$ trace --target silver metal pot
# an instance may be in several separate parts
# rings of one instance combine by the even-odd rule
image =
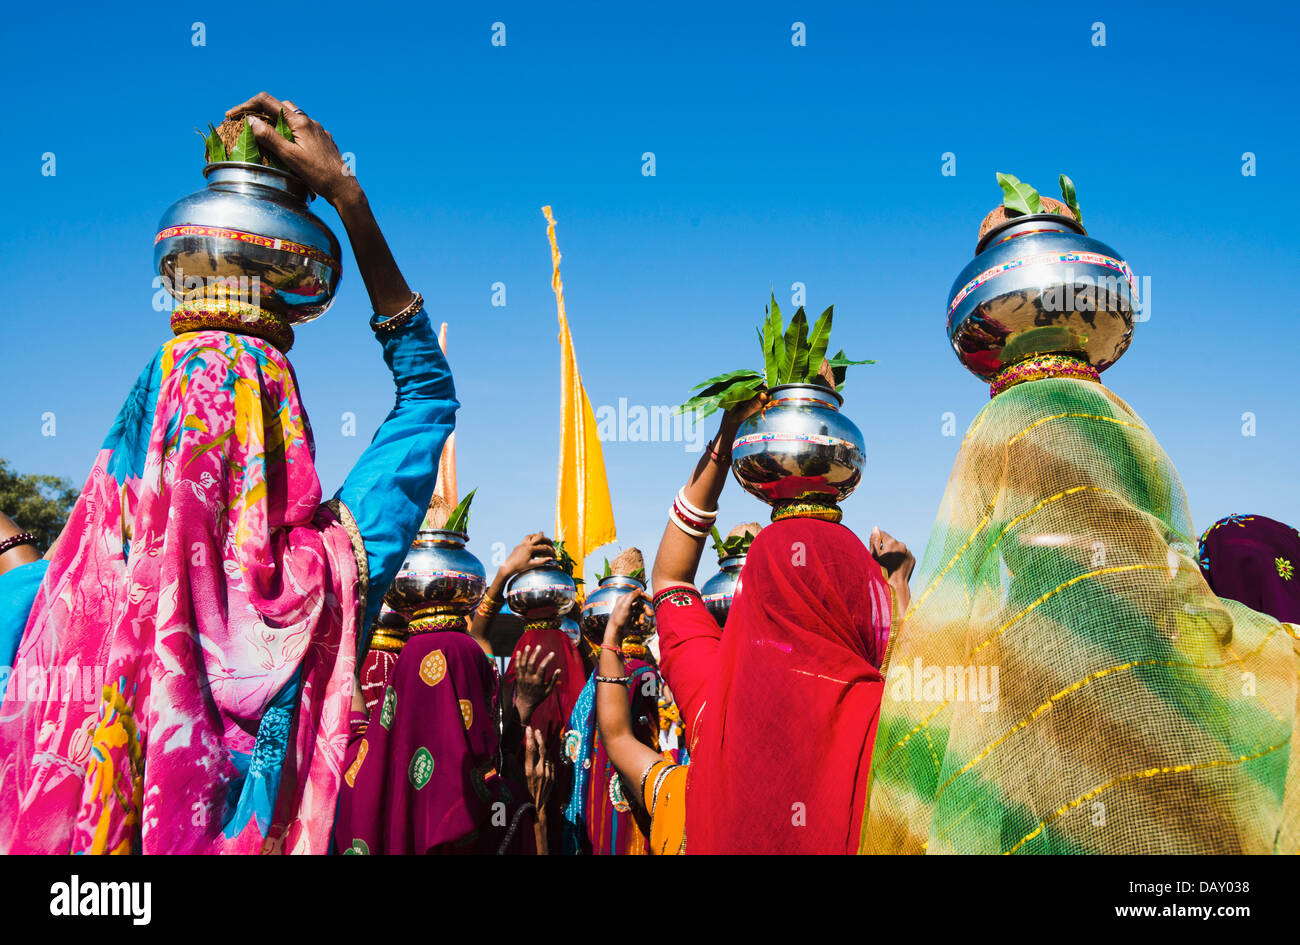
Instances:
[[[1087,236],[1082,226],[1071,219],[1054,214],[1020,215],[989,231],[978,243],[975,257],[956,278],[949,293],[947,329],[950,342],[962,363],[981,379],[991,380],[1004,368],[1039,354],[1064,354],[1085,360],[1102,372],[1122,355],[1131,342],[1137,293],[1135,278],[1127,263],[1110,246]]]
[[[766,409],[744,421],[733,443],[732,472],[745,490],[770,505],[807,496],[828,496],[836,503],[848,497],[860,482],[865,462],[865,444],[859,428],[838,410],[843,402],[839,394],[816,384],[789,384],[772,387]]]
[[[579,644],[582,637],[579,623],[570,616],[565,616],[562,619],[559,627],[575,646]]]
[[[579,622],[584,636],[598,647],[603,641],[608,618],[615,602],[629,592],[645,590],[646,585],[642,580],[629,576],[615,574],[601,579],[596,589],[588,596],[582,609]],[[638,642],[653,634],[653,610],[645,607],[638,628],[645,632],[628,635]]]
[[[575,604],[577,592],[574,579],[553,561],[518,573],[508,581],[505,591],[505,600],[510,609],[528,623],[551,621],[558,627],[560,618],[571,610]]]
[[[162,215],[154,249],[155,268],[170,293],[179,300],[225,295],[282,314],[293,324],[309,321],[326,312],[335,296],[341,274],[340,244],[328,227],[307,208],[308,189],[298,178],[284,171],[242,162],[220,162],[204,167],[207,187],[178,200]]]
[[[475,609],[485,591],[486,581],[484,566],[464,546],[469,537],[463,533],[444,530],[420,529],[403,564],[385,597],[395,613],[410,622],[423,617],[451,615],[466,617]]]
[[[701,596],[707,609],[720,626],[724,626],[729,612],[737,583],[747,555],[725,555],[719,562],[720,571],[706,582],[701,589]]]

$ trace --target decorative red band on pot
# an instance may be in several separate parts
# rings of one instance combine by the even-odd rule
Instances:
[[[810,434],[771,432],[760,432],[743,435],[736,438],[733,443],[733,449],[753,443],[786,441],[814,443],[818,445],[841,446],[857,449],[855,444],[846,439],[819,434]]]
[[[227,228],[185,224],[169,227],[159,232],[155,238],[155,244],[165,239],[181,236],[201,236],[223,238],[248,243],[270,249],[283,251],[308,258],[335,269],[339,268],[339,261],[320,250],[298,243]]]
[[[483,580],[482,576],[466,572],[440,568],[436,568],[431,571],[418,568],[412,569],[403,569],[399,571],[397,577],[420,576],[431,574],[435,574],[440,577],[473,581],[479,581]]]
[[[1119,273],[1124,276],[1129,285],[1133,298],[1137,299],[1137,288],[1133,273],[1126,262],[1103,254],[1088,252],[1066,252],[1062,253],[1045,253],[1010,261],[986,270],[972,279],[955,295],[948,308],[948,315],[950,319],[955,309],[966,296],[987,282],[1008,271],[1038,265],[1081,263],[1101,266]]]

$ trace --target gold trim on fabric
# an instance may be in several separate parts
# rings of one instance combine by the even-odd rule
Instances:
[[[1057,593],[1087,579],[1105,574],[1122,573],[1144,570],[1167,571],[1167,564],[1135,564],[1109,567],[1095,570],[1077,576],[1041,596],[1005,623],[986,640],[968,654],[968,659],[974,656],[988,646],[999,636],[1026,615]]]
[[[969,771],[1001,745],[1052,707],[1054,703],[1093,682],[1117,672],[1125,671],[1140,666],[1163,666],[1202,670],[1220,669],[1233,664],[1242,664],[1244,659],[1256,656],[1266,645],[1279,628],[1272,628],[1255,650],[1243,657],[1239,657],[1234,654],[1232,659],[1212,664],[1197,664],[1171,660],[1149,660],[1133,661],[1097,671],[1059,691],[1033,710],[1030,714],[1015,725],[1003,735],[982,749],[935,791],[935,802],[953,781]]]
[[[998,489],[980,521],[973,529],[967,540],[957,551],[949,562],[932,580],[920,597],[914,600],[904,616],[904,621],[917,610],[966,552],[988,523],[993,511],[1001,497],[1002,487],[1000,483]],[[1140,424],[1094,414],[1068,412],[1041,418],[1006,440],[1004,449],[1009,447],[1039,426],[1050,421],[1066,418],[1077,418],[1101,420],[1141,430],[1147,429]],[[987,406],[979,415],[963,440],[963,447],[981,424],[987,411]],[[1068,490],[1047,500],[1043,504],[1070,493]],[[1081,489],[1090,487],[1076,487]]]
[[[369,577],[368,562],[363,537],[349,508],[339,499],[332,499],[324,504],[339,520],[350,540],[358,574],[358,619],[363,619],[367,609],[367,601],[369,590]]]
[[[1085,579],[1103,574],[1139,570],[1164,570],[1164,565],[1127,565],[1101,569],[1080,575],[1044,594],[1013,617],[967,655],[968,660],[990,644],[1000,635],[1038,606],[1057,593]],[[922,720],[902,739],[891,748],[881,760],[881,764],[906,743],[917,731],[928,727],[929,722],[949,705],[949,701],[945,700],[929,715]],[[931,753],[934,758],[937,768],[941,767],[931,745]]]
[[[1041,833],[1049,821],[1055,820],[1064,814],[1118,784],[1145,778],[1151,778],[1162,774],[1181,773],[1240,764],[1255,760],[1290,744],[1290,738],[1252,755],[1241,756],[1234,759],[1220,759],[1198,764],[1187,764],[1145,769],[1121,775],[1061,806],[1049,817],[1039,823],[1037,827],[1009,849],[1005,851],[1003,855],[1013,854],[1023,845]]]

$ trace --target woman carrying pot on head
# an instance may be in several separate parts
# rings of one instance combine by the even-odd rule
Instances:
[[[635,787],[617,773],[601,736],[596,717],[596,703],[601,676],[598,671],[588,677],[563,733],[564,764],[572,770],[572,783],[564,808],[564,845],[561,852],[566,854],[643,855],[647,852],[645,827],[633,817],[628,790]],[[661,676],[643,638],[654,632],[647,620],[633,639],[618,639],[620,661],[635,737],[652,751],[659,745]],[[587,599],[580,619],[584,646],[593,651],[592,667],[598,669],[602,649],[610,647],[606,632],[613,605],[627,597],[644,597],[645,564],[640,549],[630,548],[619,554],[610,564],[597,589]]]
[[[640,619],[640,612],[651,599],[642,591],[625,594],[614,603],[607,622],[593,681],[595,688],[595,709],[603,752],[614,769],[620,786],[619,797],[625,799],[626,818],[635,824],[639,850],[654,855],[673,855],[685,852],[686,783],[688,765],[677,763],[645,743],[644,735],[638,732],[634,721],[638,682],[636,665],[624,657],[622,643]]]
[[[1060,304],[1074,288],[1130,271],[1114,249],[1086,235],[1074,211],[1044,200],[1049,212],[1027,214],[1001,206],[985,219],[974,257],[955,281],[949,303],[950,338],[965,367],[990,383],[990,396],[963,439],[922,562],[916,597],[890,649],[862,848],[865,853],[1295,853],[1295,794],[1296,654],[1287,626],[1215,594],[1199,570],[1188,502],[1176,470],[1152,432],[1131,407],[1101,383],[1099,374],[1127,350],[1133,328],[1131,288],[1081,308]]]
[[[547,758],[556,767],[558,782],[543,813],[548,826],[550,852],[557,853],[562,849],[563,818],[561,806],[569,791],[570,774],[560,763],[563,729],[583,688],[586,674],[581,654],[555,620],[556,626],[527,627],[517,642],[506,671],[501,680],[501,703],[504,715],[503,749],[522,765],[527,741],[525,734],[528,726],[538,733],[547,749]],[[527,535],[502,564],[480,603],[471,626],[471,634],[484,641],[492,617],[502,608],[510,580],[523,572],[556,562],[556,548],[551,540],[540,532]],[[537,701],[521,700],[518,676],[521,667],[531,662],[545,671],[548,687],[543,698]]]
[[[230,313],[191,299],[173,315],[174,338],[165,343],[128,394],[76,504],[36,599],[0,714],[0,848],[7,852],[114,853],[326,852],[339,791],[358,649],[420,522],[434,485],[438,454],[452,427],[457,406],[450,372],[421,304],[399,271],[356,178],[350,175],[329,133],[293,104],[262,93],[227,114],[247,114],[260,148],[338,210],[375,312],[372,322],[396,385],[396,404],[332,502],[323,504],[310,428],[285,350],[293,335],[274,311]],[[272,130],[282,109],[293,135],[292,143]],[[97,685],[64,686],[71,674],[95,675]]]
[[[866,785],[861,773],[870,759],[883,683],[879,668],[891,623],[891,587],[905,591],[911,560],[904,548],[890,576],[851,530],[831,520],[784,517],[759,531],[750,548],[723,632],[707,609],[693,581],[731,462],[731,446],[742,423],[769,399],[763,394],[724,413],[720,430],[674,502],[651,576],[663,674],[681,708],[690,756],[685,825],[691,853],[844,853],[857,850]]]

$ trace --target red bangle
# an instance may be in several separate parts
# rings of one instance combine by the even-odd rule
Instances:
[[[600,649],[603,650],[607,650],[621,657],[623,655],[620,648],[602,642]]]

